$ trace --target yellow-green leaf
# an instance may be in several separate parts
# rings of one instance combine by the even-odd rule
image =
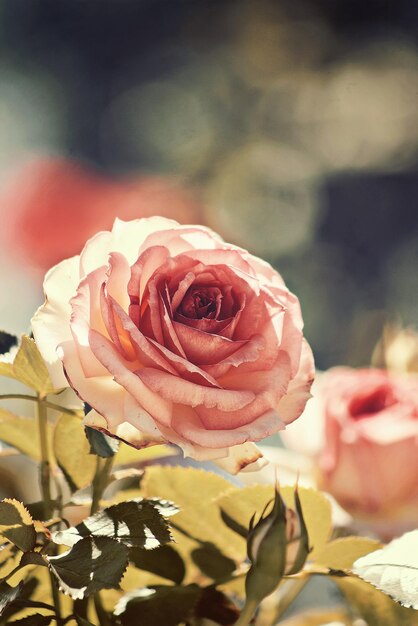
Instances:
[[[167,445],[160,445],[152,446],[140,450],[121,442],[118,450],[115,456],[115,465],[128,465],[145,463],[151,460],[161,459],[170,456],[176,455],[177,451],[174,448]]]
[[[48,394],[56,392],[51,380],[45,363],[38,349],[34,340],[30,339],[27,335],[23,335],[21,341],[18,351],[14,360],[13,364],[0,362],[0,375],[6,376],[17,380],[29,387],[33,389],[43,397]]]
[[[413,530],[393,540],[389,544],[358,559],[353,566],[353,572],[357,575],[385,593],[404,606],[415,608],[418,612],[418,530]]]
[[[350,605],[355,608],[361,617],[366,621],[368,626],[416,626],[418,623],[418,613],[413,609],[407,609],[394,602],[391,598],[368,583],[354,576],[348,576],[344,577],[333,577],[334,581],[347,599]]]
[[[81,489],[91,484],[96,470],[96,457],[90,454],[90,445],[85,435],[81,420],[75,416],[63,414],[56,423],[53,440],[53,447],[56,460],[58,464],[71,484],[69,485],[74,489]]]
[[[36,420],[18,416],[6,410],[0,409],[0,440],[12,446],[24,454],[36,461],[40,461],[40,445],[38,427]],[[51,440],[52,429],[48,424],[48,439]]]
[[[329,539],[332,531],[332,512],[330,503],[326,496],[321,492],[312,488],[298,487],[302,510],[309,537],[309,544],[312,549],[309,559],[314,559],[317,553]],[[287,507],[294,508],[294,486],[286,486],[279,489]]]
[[[152,466],[146,469],[145,475],[141,483],[141,488],[144,496],[164,498],[172,501],[179,506],[181,512],[176,515],[174,527],[180,527],[192,537],[202,542],[209,542],[215,545],[222,551],[224,555],[234,559],[242,560],[245,556],[245,547],[240,537],[226,527],[221,518],[219,508],[215,502],[216,498],[231,488],[231,484],[223,478],[213,473],[193,468]],[[177,532],[176,540],[181,540]]]
[[[320,565],[337,570],[349,570],[357,559],[369,553],[379,549],[381,545],[378,541],[367,538],[353,536],[349,536],[332,540],[324,546],[316,553],[315,562]]]
[[[21,550],[25,552],[32,550],[34,548],[36,540],[36,533],[32,518],[27,510],[22,503],[14,499],[5,499],[0,502],[0,539],[8,540]]]

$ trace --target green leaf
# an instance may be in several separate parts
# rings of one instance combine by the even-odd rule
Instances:
[[[47,557],[50,564],[51,570],[56,577],[61,591],[69,595],[74,599],[81,599],[103,589],[108,589],[117,587],[124,573],[128,563],[128,549],[125,545],[107,537],[86,537],[77,542],[70,550],[58,556]]]
[[[0,409],[0,440],[15,448],[30,458],[36,461],[41,461],[40,449],[39,432],[38,426],[35,420],[26,418],[20,417],[4,409]],[[48,439],[51,440],[52,429],[48,424]]]
[[[25,552],[30,551],[34,548],[36,540],[36,533],[32,518],[27,510],[22,503],[14,499],[5,499],[0,502],[0,536],[6,539],[15,545],[21,550]]]
[[[175,528],[180,528],[191,538],[198,542],[208,542],[214,544],[229,558],[241,560],[245,557],[246,549],[244,541],[233,532],[225,527],[220,515],[219,507],[215,504],[215,500],[223,493],[231,489],[231,483],[216,474],[195,468],[153,466],[146,469],[144,477],[141,482],[141,489],[146,497],[156,496],[174,501],[179,506],[180,510],[175,520]],[[180,535],[176,533],[176,539]]]
[[[203,574],[216,581],[228,577],[236,568],[235,561],[227,557],[214,545],[210,543],[204,543],[190,552],[193,561],[199,568]]]
[[[22,556],[20,563],[20,567],[24,567],[28,565],[45,566],[48,566],[43,556],[40,552],[25,552]]]
[[[2,615],[7,607],[17,598],[18,598],[21,592],[23,587],[22,583],[15,587],[12,587],[5,582],[0,582],[0,615]]]
[[[92,623],[85,619],[81,617],[76,615],[75,618],[75,620],[77,624],[77,626],[94,626]]]
[[[23,335],[21,341],[18,351],[14,360],[13,364],[0,362],[0,375],[6,376],[17,380],[36,391],[42,397],[58,391],[54,388],[45,363],[36,345],[34,340],[30,339],[27,335]]]
[[[116,606],[114,613],[120,619],[122,626],[138,626],[138,619],[139,615],[142,624],[157,626],[177,626],[187,620],[191,615],[200,597],[200,589],[196,584],[186,586],[159,586],[143,588],[130,593],[123,597]]]
[[[57,543],[62,543],[70,546],[75,544],[82,537],[105,537],[116,539],[129,547],[138,547],[146,549],[152,549],[172,541],[168,523],[157,508],[154,502],[142,499],[137,499],[113,505],[91,516],[76,526],[63,531],[59,531],[53,534],[53,540]],[[172,502],[169,507],[173,507]]]
[[[115,465],[142,465],[150,461],[154,461],[177,455],[178,453],[177,449],[168,445],[156,445],[145,448],[139,450],[125,443],[120,442],[119,448],[116,454]]]
[[[53,618],[52,616],[47,616],[40,614],[34,614],[12,622],[9,622],[9,624],[15,624],[19,626],[48,626],[52,622]]]
[[[358,559],[354,564],[352,569],[354,573],[391,597],[402,605],[418,610],[418,529],[405,534],[401,537],[394,540],[384,547]]]
[[[359,614],[366,622],[368,626],[415,626],[418,622],[416,610],[405,608],[394,602],[391,598],[359,578],[352,576],[346,576],[344,577],[331,577],[334,581],[348,601],[350,605],[356,609]]]
[[[5,331],[0,331],[0,355],[8,353],[13,346],[17,346],[18,342],[18,338],[16,336],[9,333]]]
[[[381,546],[380,542],[367,538],[352,536],[339,538],[329,542],[322,547],[316,554],[315,563],[336,570],[349,570],[357,559],[380,548]]]
[[[86,437],[82,424],[81,419],[75,416],[62,414],[56,424],[53,439],[53,445],[55,457],[59,466],[62,470],[68,481],[70,486],[73,491],[86,487],[91,484],[96,470],[96,456],[90,454],[90,445]]]
[[[114,457],[119,447],[119,441],[106,435],[98,430],[87,426],[85,429],[85,433],[90,445],[90,453],[101,457],[102,458],[109,458]]]
[[[138,568],[152,573],[179,584],[183,581],[185,574],[185,565],[183,560],[177,551],[170,545],[164,545],[152,550],[144,550],[140,548],[134,548],[130,550],[130,561]]]

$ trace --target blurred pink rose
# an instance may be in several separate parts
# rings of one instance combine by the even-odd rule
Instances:
[[[155,176],[140,176],[116,179],[104,176],[74,161],[56,158],[41,158],[31,161],[15,172],[1,195],[1,204],[8,216],[7,230],[3,229],[3,245],[7,245],[33,265],[44,271],[56,263],[79,252],[86,240],[100,230],[110,228],[116,216],[126,220],[158,214],[185,223],[199,221],[199,206],[192,194],[184,189],[173,179]]]
[[[362,369],[336,368],[321,376],[319,393],[325,421],[325,435],[320,460],[322,487],[331,493],[342,506],[356,517],[376,522],[375,528],[379,530],[379,520],[383,523],[380,529],[383,534],[393,534],[388,528],[398,525],[400,531],[418,524],[418,375],[398,375],[377,369]]]
[[[54,383],[59,387],[69,383],[93,409],[86,418],[86,423],[120,438],[139,448],[166,441],[179,445],[188,456],[201,459],[224,459],[227,468],[234,472],[260,458],[261,454],[252,443],[281,430],[300,415],[308,398],[314,372],[312,353],[302,334],[303,325],[298,299],[288,291],[279,275],[271,266],[241,249],[225,243],[212,231],[200,226],[180,226],[177,222],[157,217],[127,222],[116,220],[112,231],[101,232],[88,241],[80,255],[64,261],[48,272],[44,284],[46,301],[31,321],[36,341],[49,366]]]

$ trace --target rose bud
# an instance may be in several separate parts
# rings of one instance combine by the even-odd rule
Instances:
[[[185,455],[200,460],[215,460],[233,474],[248,466],[254,467],[262,455],[253,443],[281,430],[300,416],[309,397],[314,371],[312,352],[303,336],[303,324],[298,298],[287,289],[282,278],[271,266],[242,249],[226,243],[212,231],[200,226],[183,226],[172,220],[155,217],[124,222],[116,219],[112,231],[100,232],[87,242],[81,254],[61,262],[47,273],[44,283],[46,301],[33,318],[32,327],[37,345],[47,364],[54,385],[58,388],[68,385],[92,408],[85,418],[85,424],[122,440],[137,448],[168,442],[179,446]]]
[[[258,523],[254,526],[254,517],[252,518],[247,543],[248,557],[252,564],[246,579],[246,591],[247,599],[254,599],[259,602],[276,589],[283,576],[295,574],[301,570],[309,553],[309,542],[297,488],[294,493],[295,510],[286,507],[278,489],[276,488],[272,511],[266,516],[264,511]]]
[[[397,374],[377,369],[365,369],[335,368],[322,376],[318,390],[319,402],[317,406],[325,423],[325,433],[322,451],[319,456],[321,488],[329,492],[353,517],[385,538],[410,530],[418,525],[418,376],[413,374]]]

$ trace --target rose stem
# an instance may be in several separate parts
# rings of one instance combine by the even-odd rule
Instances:
[[[37,413],[41,453],[40,476],[40,482],[44,505],[44,515],[45,521],[52,516],[53,508],[50,485],[51,479],[48,438],[47,429],[47,407],[48,403],[38,395],[37,408]],[[52,596],[56,615],[57,625],[61,626],[62,620],[59,593],[54,576],[50,570],[49,575],[50,579]]]
[[[277,611],[275,614],[273,623],[277,623],[287,609],[294,601],[299,594],[305,586],[309,580],[309,576],[305,577],[287,580],[291,583],[287,590],[282,590],[284,591],[283,595],[279,598],[277,607]]]
[[[46,408],[50,408],[56,411],[72,415],[79,415],[80,413],[79,411],[72,409],[59,405],[53,403],[45,400],[42,400]],[[0,396],[1,400],[13,399],[28,400],[38,402],[39,400],[38,396],[34,396],[27,394],[4,394]]]
[[[253,616],[258,606],[258,602],[254,600],[249,600],[247,599],[243,609],[237,622],[235,622],[234,626],[248,626],[251,622]]]
[[[96,466],[96,471],[93,479],[92,492],[92,501],[90,514],[96,513],[100,507],[100,503],[103,493],[109,482],[109,475],[111,471],[113,463],[113,457],[106,458],[104,461],[97,455]]]
[[[114,457],[109,457],[104,460],[97,456],[96,463],[96,471],[93,481],[92,494],[91,515],[97,512],[100,507],[100,501],[104,491],[108,484],[109,478],[113,463]],[[95,610],[101,626],[111,626],[111,622],[103,606],[100,593],[96,592],[93,597]]]

